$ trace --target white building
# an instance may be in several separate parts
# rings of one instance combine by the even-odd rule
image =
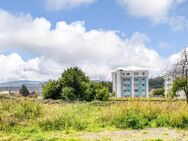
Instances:
[[[165,79],[165,94],[166,98],[169,92],[170,91],[171,91],[173,83],[173,81],[176,79],[174,77],[170,76],[166,76]],[[185,93],[182,91],[180,91],[176,93],[177,96],[176,97],[180,99],[186,99]]]
[[[148,97],[149,95],[149,84],[148,79],[149,71],[145,70],[118,70],[112,73],[113,88],[113,92],[115,92],[117,98],[126,97]]]

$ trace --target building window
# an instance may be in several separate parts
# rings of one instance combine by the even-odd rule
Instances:
[[[127,76],[131,75],[129,74],[131,73],[126,73]]]
[[[135,72],[134,75],[139,75],[139,72]]]
[[[145,86],[145,84],[144,84],[141,86]]]
[[[138,89],[135,89],[135,92],[138,92]]]
[[[141,74],[145,75],[145,73],[143,73]]]

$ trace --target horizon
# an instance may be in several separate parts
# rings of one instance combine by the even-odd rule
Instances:
[[[19,0],[2,0],[0,3],[0,63],[1,67],[0,76],[0,83],[4,82],[24,80],[41,81],[46,81],[50,79],[57,79],[66,68],[75,66],[80,68],[92,79],[104,81],[110,81],[113,70],[120,68],[137,68],[149,70],[151,76],[157,76],[163,73],[174,63],[178,60],[181,52],[184,48],[188,48],[188,43],[187,39],[188,33],[188,0],[111,0],[107,1],[97,0],[81,0],[77,1],[73,0],[35,0],[31,1]]]

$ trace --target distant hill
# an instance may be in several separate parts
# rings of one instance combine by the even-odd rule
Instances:
[[[0,83],[0,87],[21,87],[22,85],[26,85],[28,87],[41,87],[41,84],[44,82],[40,81],[33,81],[25,80],[21,80],[19,81],[12,81],[8,82]]]
[[[42,84],[45,82],[39,81],[32,81],[26,80],[22,80],[20,81],[15,81],[0,83],[0,92],[5,91],[13,91],[18,92],[23,84],[24,85],[29,89],[27,90],[31,91],[29,92],[36,91],[40,96],[42,92]]]

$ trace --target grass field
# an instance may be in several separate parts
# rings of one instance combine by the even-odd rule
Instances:
[[[44,100],[28,99],[20,98],[0,97],[0,140],[84,140],[77,137],[76,135],[79,133],[98,133],[106,131],[112,132],[122,130],[133,130],[152,128],[162,128],[162,127],[174,129],[179,129],[184,130],[188,128],[188,108],[187,104],[183,101],[167,101],[163,102],[159,101],[146,100],[120,101],[116,101],[112,100],[107,102],[97,102],[97,101],[89,103],[80,102],[72,103],[68,103],[61,101]],[[103,138],[100,140],[107,140],[109,139]]]

